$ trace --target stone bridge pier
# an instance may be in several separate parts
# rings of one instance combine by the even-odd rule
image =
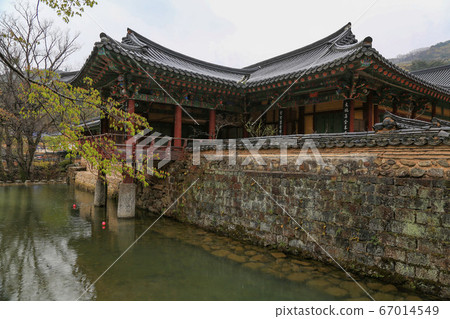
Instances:
[[[95,186],[94,195],[94,206],[98,207],[102,207],[105,206],[106,202],[107,194],[107,187],[106,176],[99,171],[97,175],[97,178]]]

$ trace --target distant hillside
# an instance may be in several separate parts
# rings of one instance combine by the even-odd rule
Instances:
[[[450,40],[439,43],[430,47],[417,49],[412,51],[406,54],[399,55],[395,58],[391,59],[391,63],[392,62],[407,70],[412,71],[423,69],[431,67],[443,65],[450,64]]]

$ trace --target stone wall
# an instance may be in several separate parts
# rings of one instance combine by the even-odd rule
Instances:
[[[97,179],[97,175],[96,171],[88,170],[81,171],[79,170],[73,170],[74,177],[71,178],[69,173],[69,178],[68,182],[73,183],[76,187],[90,192],[94,192]],[[108,176],[107,180],[108,186],[107,192],[107,196],[111,198],[117,198],[119,184],[121,180],[120,177],[114,176]]]
[[[447,145],[431,146],[416,146],[412,145],[369,148],[325,148],[320,151],[326,164],[322,167],[312,160],[307,160],[300,166],[294,165],[300,150],[289,150],[288,165],[281,165],[274,151],[268,150],[261,152],[266,165],[257,165],[254,160],[245,166],[239,165],[250,155],[244,151],[238,151],[237,165],[229,165],[227,160],[212,162],[202,161],[201,166],[194,166],[191,161],[173,163],[167,168],[172,176],[165,180],[154,180],[151,187],[146,188],[138,187],[137,205],[156,213],[161,213],[198,178],[194,185],[167,214],[179,220],[261,245],[276,247],[281,250],[333,263],[321,247],[347,269],[418,289],[424,292],[444,298],[450,298],[449,246],[450,238],[450,164],[450,149]]]

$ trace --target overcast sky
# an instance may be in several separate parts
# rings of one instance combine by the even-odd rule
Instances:
[[[99,35],[102,31],[119,41],[125,34],[128,27],[156,42],[171,49],[202,60],[233,67],[243,67],[301,47],[327,36],[343,26],[348,22],[352,22],[352,29],[359,41],[370,35],[374,38],[373,46],[387,58],[391,58],[418,48],[432,45],[450,39],[450,0],[324,0],[303,1],[273,0],[140,0],[97,0],[99,4],[94,9],[88,9],[83,17],[75,17],[67,25],[51,11],[41,4],[42,9],[41,16],[58,20],[58,26],[80,32],[79,44],[81,49],[71,60],[71,69],[80,68],[92,50],[94,42],[99,41]],[[11,1],[0,0],[0,7],[3,12],[12,10]]]

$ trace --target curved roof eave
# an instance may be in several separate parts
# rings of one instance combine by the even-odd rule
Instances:
[[[128,28],[127,35],[120,43],[104,33],[100,34],[101,42],[96,42],[93,50],[80,71],[67,81],[74,84],[80,81],[82,75],[88,72],[90,66],[97,56],[100,47],[137,60],[150,66],[193,77],[226,84],[237,88],[254,87],[263,83],[276,81],[294,74],[299,74],[305,70],[326,69],[363,56],[375,57],[402,76],[446,95],[450,95],[450,89],[437,85],[399,67],[382,56],[378,51],[371,47],[371,37],[369,48],[363,42],[358,42],[351,31],[351,23],[348,24],[326,37],[307,46],[255,64],[241,69],[223,66],[196,59],[171,50],[156,43]],[[308,59],[315,62],[308,65]],[[163,59],[157,59],[160,55],[164,55]],[[298,64],[304,63],[303,67]]]

